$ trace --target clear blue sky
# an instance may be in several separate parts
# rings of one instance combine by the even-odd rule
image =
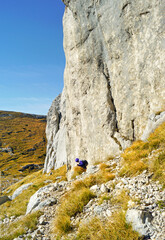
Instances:
[[[63,90],[63,75],[65,64],[65,58],[63,50],[63,40],[62,19],[65,7],[61,0],[0,0],[0,110],[20,111],[21,112],[41,114],[47,114],[49,108],[53,99]]]

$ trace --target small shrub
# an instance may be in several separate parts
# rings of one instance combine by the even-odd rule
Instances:
[[[77,213],[82,212],[83,208],[89,201],[89,200],[95,196],[90,190],[86,188],[83,188],[78,191],[74,192],[73,193],[68,195],[65,197],[66,199],[62,204],[60,208],[60,211],[67,215],[71,217],[71,216],[75,216]]]
[[[101,163],[99,166],[100,170],[104,170],[110,167],[110,166],[105,163]]]
[[[85,187],[85,188],[89,188],[97,183],[97,178],[96,174],[92,174],[94,175],[91,175],[87,177],[83,180],[78,180],[73,183],[73,186],[74,190],[79,190]]]
[[[77,180],[73,182],[73,187],[74,191],[79,190],[85,187],[87,187],[87,186],[83,180]]]
[[[73,188],[77,190],[82,188],[83,187],[89,188],[94,185],[99,184],[101,184],[114,179],[115,178],[115,174],[107,172],[101,171],[100,172],[89,176],[85,178],[83,179],[85,180],[78,180],[73,183]]]
[[[97,176],[97,184],[100,184],[105,183],[109,181],[114,179],[115,178],[115,174],[104,171],[102,171],[98,173]]]
[[[92,174],[94,175],[90,175],[90,176],[85,178],[84,180],[84,184],[87,185],[85,186],[89,188],[94,185],[97,184],[97,179],[98,181],[97,176],[96,174]]]

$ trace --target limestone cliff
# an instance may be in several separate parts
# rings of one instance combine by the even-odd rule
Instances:
[[[52,169],[56,169],[60,167],[66,163],[66,131],[65,120],[66,116],[65,111],[65,96],[63,91],[62,95],[59,95],[53,102],[49,110],[47,117],[47,125],[46,129],[47,143],[47,150],[45,162],[44,167],[44,172],[48,172]]]
[[[75,157],[85,158],[91,164],[99,160],[104,160],[110,156],[119,154],[121,150],[137,139],[144,138],[148,135],[148,131],[152,131],[149,126],[153,126],[158,125],[157,119],[160,123],[165,120],[165,115],[157,113],[165,110],[165,92],[164,67],[165,57],[164,20],[165,2],[162,0],[145,1],[137,0],[63,0],[66,6],[63,22],[64,30],[64,48],[66,56],[66,66],[64,76],[64,83],[66,107],[66,118],[62,128],[57,131],[63,131],[60,139],[64,139],[59,156],[56,160],[57,151],[53,153],[52,157],[49,157],[52,150],[48,151],[45,167],[47,170],[63,162],[67,161],[69,167],[73,165]],[[56,118],[58,110],[50,110],[55,112],[55,121],[50,129],[48,120],[48,146],[50,146],[49,141],[59,145],[56,126],[59,117]],[[154,120],[155,125],[147,122]],[[156,120],[155,114],[159,115]],[[47,168],[48,165],[52,167]]]

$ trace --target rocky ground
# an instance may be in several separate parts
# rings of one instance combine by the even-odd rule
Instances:
[[[77,229],[76,227],[78,222],[86,221],[95,215],[101,219],[107,219],[111,217],[112,213],[119,210],[120,206],[118,203],[113,203],[109,199],[114,199],[123,192],[129,197],[128,206],[126,216],[127,222],[132,222],[133,228],[145,237],[145,239],[160,240],[164,240],[165,232],[165,209],[164,205],[165,199],[165,190],[163,190],[161,185],[157,182],[152,181],[152,174],[145,171],[141,174],[135,177],[130,178],[124,177],[119,177],[118,172],[121,167],[120,158],[116,158],[106,163],[112,166],[115,166],[116,176],[114,179],[104,184],[98,185],[92,185],[91,190],[96,194],[96,198],[90,200],[84,208],[82,213],[77,214],[76,216],[71,218],[72,224],[75,227],[73,232],[68,235],[68,239],[72,239],[76,234]],[[46,240],[55,239],[51,232],[52,222],[60,205],[60,199],[68,190],[72,188],[72,184],[73,180],[69,181],[62,181],[58,183],[50,183],[46,186],[38,190],[30,201],[27,208],[27,213],[36,210],[41,209],[43,214],[39,218],[36,230],[32,232],[27,229],[27,233],[16,238],[14,240],[25,239],[29,239]],[[99,165],[94,166],[90,166],[87,171],[77,178],[82,180],[89,175],[99,171]],[[17,220],[13,217],[9,218],[5,218],[2,222],[7,224]],[[107,200],[100,201],[101,197],[106,194]]]

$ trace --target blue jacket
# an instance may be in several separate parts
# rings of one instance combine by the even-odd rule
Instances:
[[[89,163],[85,160],[80,160],[78,165],[76,166],[79,166],[85,169],[86,169],[86,168],[88,164]]]

